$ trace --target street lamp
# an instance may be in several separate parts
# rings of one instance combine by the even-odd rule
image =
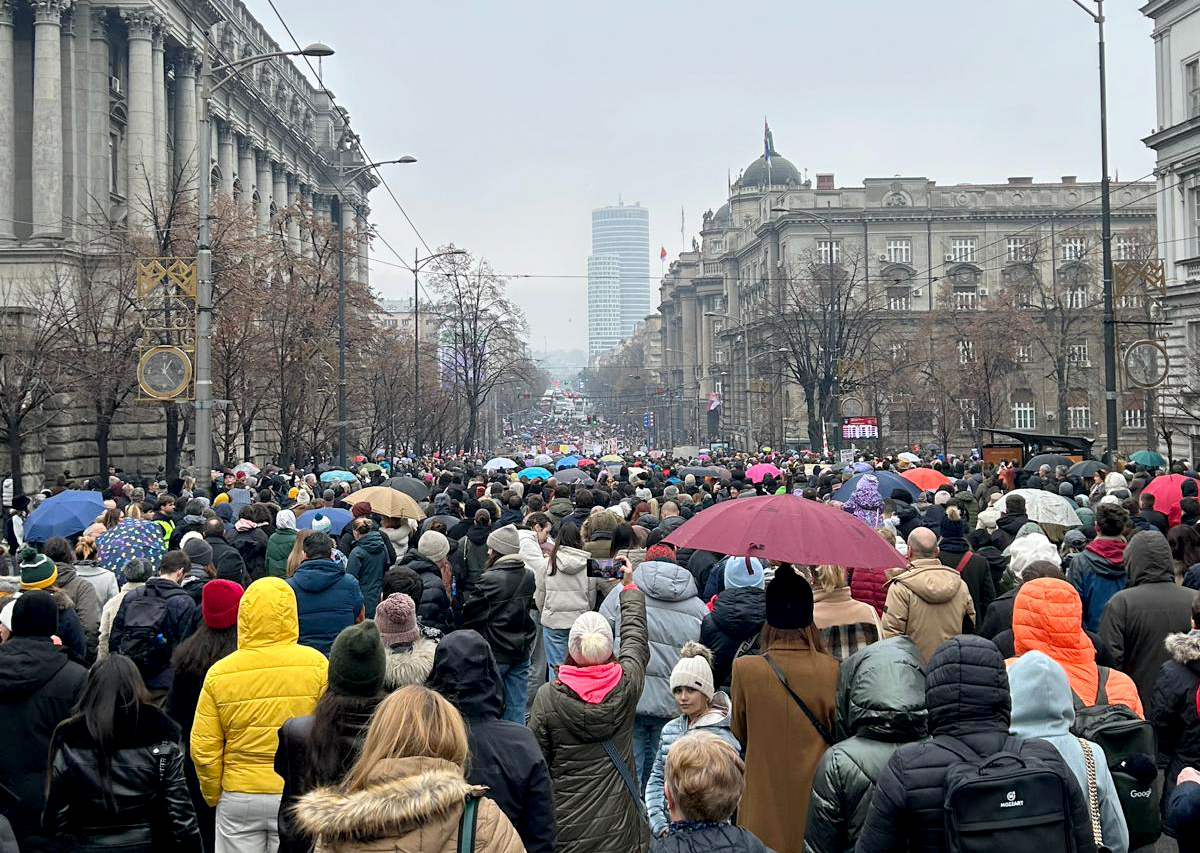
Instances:
[[[327,57],[335,53],[328,45],[317,42],[297,51],[277,51],[247,57],[211,68],[207,44],[203,49],[199,125],[199,145],[197,261],[197,326],[195,388],[195,464],[198,490],[203,491],[210,487],[212,465],[212,323],[213,301],[211,239],[211,131],[209,111],[212,94],[236,76],[241,69],[276,57],[297,56]],[[213,73],[225,75],[214,83],[210,78]]]
[[[414,389],[413,393],[414,435],[413,459],[419,458],[423,438],[421,434],[422,416],[419,403],[419,277],[419,272],[429,263],[438,258],[468,254],[465,250],[457,249],[432,254],[424,258],[418,257],[418,250],[414,248],[414,263],[412,267],[403,266],[412,273],[414,278],[413,301],[414,333]]]
[[[1101,175],[1103,302],[1105,394],[1107,447],[1111,457],[1117,448],[1116,350],[1115,327],[1113,308],[1113,279],[1110,186],[1108,160],[1106,65],[1104,26],[1104,0],[1095,0],[1096,8],[1095,12],[1081,0],[1071,0],[1098,24],[1098,55],[1102,176]]]

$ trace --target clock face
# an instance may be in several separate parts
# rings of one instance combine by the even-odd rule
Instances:
[[[157,347],[147,352],[140,361],[138,374],[140,383],[144,391],[151,396],[166,399],[174,398],[185,389],[191,377],[191,365],[186,353],[174,347]]]
[[[1126,351],[1125,360],[1126,373],[1131,383],[1140,387],[1148,388],[1157,386],[1165,380],[1168,368],[1168,362],[1165,350],[1157,342],[1145,340],[1133,343]]]

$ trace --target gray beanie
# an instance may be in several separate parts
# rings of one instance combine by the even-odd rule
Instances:
[[[518,530],[514,525],[509,524],[492,531],[487,538],[486,543],[490,549],[503,556],[516,554],[519,550],[520,544]]]

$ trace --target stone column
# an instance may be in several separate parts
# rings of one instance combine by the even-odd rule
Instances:
[[[147,9],[129,9],[121,11],[128,28],[128,71],[126,157],[128,166],[126,172],[128,217],[131,227],[144,227],[152,221],[150,188],[154,185],[157,155],[154,140],[153,73],[152,43],[153,33],[159,17]]]
[[[0,241],[8,242],[15,239],[14,225],[15,211],[14,203],[15,191],[15,137],[12,118],[15,114],[13,70],[13,0],[0,0],[0,115],[8,117],[0,123]]]
[[[198,179],[210,180],[211,163],[199,163],[197,95],[196,85],[198,53],[190,49],[184,49],[175,62],[175,168],[180,190],[184,192],[195,192]]]
[[[65,237],[74,237],[79,217],[75,202],[76,196],[76,182],[80,173],[75,160],[78,147],[76,128],[80,119],[77,110],[77,99],[75,81],[77,71],[76,56],[75,7],[66,7],[61,17],[60,49],[61,65],[61,98],[60,111],[62,118],[63,189],[60,206],[63,219],[63,233]]]
[[[286,170],[284,164],[277,162],[272,162],[272,199],[274,203],[277,218],[281,220],[284,216],[288,201]]]
[[[220,173],[220,191],[226,198],[231,199],[233,194],[233,184],[235,168],[234,142],[231,127],[227,121],[217,120],[216,124],[217,146],[216,145],[218,166]]]
[[[156,193],[165,198],[168,188],[172,184],[169,163],[169,153],[165,53],[164,46],[165,22],[160,20],[154,28],[152,35],[151,59],[154,153],[154,164],[156,184]]]
[[[269,233],[270,227],[270,209],[272,198],[272,180],[271,163],[269,153],[260,149],[257,153],[257,172],[256,187],[259,198],[257,214],[258,231],[261,235]]]
[[[307,258],[313,257],[313,247],[311,229],[311,220],[314,215],[313,205],[314,199],[310,185],[302,184],[300,188],[301,206],[303,225],[301,229],[301,256]]]
[[[256,178],[253,148],[247,137],[239,134],[237,138],[237,154],[238,158],[237,177],[240,188],[239,213],[243,215],[249,214],[252,210],[252,197]]]
[[[61,239],[63,235],[63,137],[61,36],[63,11],[69,7],[69,0],[35,0],[33,95],[32,162],[32,238]]]
[[[295,255],[299,256],[301,252],[300,229],[301,214],[300,209],[300,190],[298,176],[290,173],[287,177],[287,199],[289,210],[287,232],[291,250]]]
[[[89,100],[89,155],[91,159],[87,203],[88,219],[98,225],[106,221],[109,214],[112,177],[112,156],[120,157],[120,151],[110,152],[110,70],[109,9],[102,7],[92,7]]]

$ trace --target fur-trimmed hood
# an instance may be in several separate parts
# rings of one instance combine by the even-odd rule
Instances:
[[[1187,633],[1172,633],[1167,636],[1164,643],[1167,650],[1173,659],[1182,665],[1186,665],[1200,661],[1200,629],[1195,629]]]
[[[390,691],[406,685],[415,684],[425,684],[432,670],[438,642],[425,636],[419,636],[409,649],[401,651],[388,649],[386,663],[385,688]]]
[[[482,796],[488,789],[470,784],[464,779],[463,768],[442,759],[421,757],[382,760],[374,769],[372,782],[366,789],[344,794],[335,787],[319,788],[299,798],[292,810],[298,823],[308,834],[325,842],[352,841],[363,842],[380,838],[402,836],[429,822],[447,817],[471,795]],[[457,832],[456,821],[451,831]]]

